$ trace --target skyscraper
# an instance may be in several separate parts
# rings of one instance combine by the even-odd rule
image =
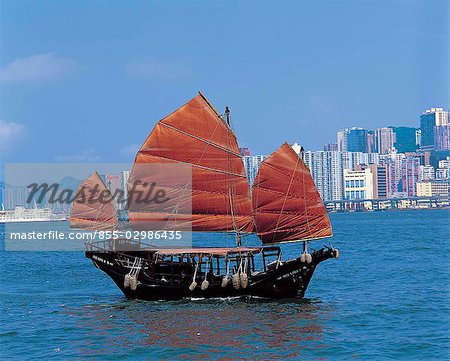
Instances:
[[[342,152],[346,152],[347,150],[347,137],[349,130],[348,128],[340,130],[337,133],[337,139],[338,151]]]
[[[419,170],[420,162],[418,157],[408,156],[403,159],[402,164],[402,190],[408,197],[412,197],[416,195],[416,184],[419,180]]]
[[[367,133],[368,133],[366,129],[353,127],[348,131],[347,136],[347,151],[352,152],[362,152],[367,153],[368,151],[368,144]]]
[[[394,146],[396,150],[400,153],[411,152],[416,152],[418,142],[417,141],[418,137],[417,136],[417,129],[412,127],[389,127],[393,130],[394,136]],[[420,138],[420,133],[419,136]]]
[[[440,150],[450,150],[450,124],[446,124],[448,125],[443,125],[435,126],[434,129],[434,149],[439,151]]]
[[[376,151],[380,154],[385,154],[394,147],[394,133],[392,128],[388,128],[384,127],[386,128],[381,128],[375,129],[374,134],[374,138],[376,147]]]
[[[336,143],[328,143],[330,144],[325,144],[323,148],[324,151],[338,151],[338,144]]]
[[[377,149],[375,137],[375,133],[373,130],[369,130],[367,133],[368,152],[369,153],[376,153],[377,151]]]
[[[361,170],[370,169],[373,178],[371,182],[373,186],[372,197],[374,199],[387,198],[388,193],[387,192],[387,174],[385,165],[373,164],[369,164],[367,165],[362,165],[355,168],[357,170]]]
[[[432,108],[426,110],[420,117],[421,139],[421,144],[422,148],[428,149],[432,149],[434,146],[434,127],[439,126],[448,125],[448,112],[441,108]]]
[[[248,182],[250,186],[253,184],[254,179],[255,179],[261,163],[267,156],[259,155],[255,155],[253,156],[244,156],[243,159],[245,169],[247,176]]]
[[[323,200],[338,200],[342,199],[343,189],[342,187],[343,181],[342,153],[334,151],[315,151],[317,152],[306,151],[304,155],[304,160],[310,171],[320,195]]]
[[[394,151],[388,154],[380,156],[380,163],[386,166],[386,170],[387,188],[388,197],[396,196],[398,192],[402,190],[402,164],[403,160],[406,156],[402,153],[398,153]]]

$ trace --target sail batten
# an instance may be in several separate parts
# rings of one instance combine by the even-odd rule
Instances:
[[[238,157],[241,155],[238,153],[236,153],[228,149],[217,144],[213,143],[194,135],[176,128],[167,124],[163,122],[159,123],[163,126],[170,128],[180,133],[193,138],[194,139],[198,140],[208,145],[210,145],[233,155]]]
[[[256,230],[259,237],[264,244],[304,241],[324,238],[332,236],[331,225],[325,208],[309,171],[305,164],[286,142],[276,151],[262,162],[252,188],[253,204]]]
[[[229,172],[222,170],[209,167],[202,166],[198,164],[195,164],[181,161],[172,159],[166,157],[158,156],[154,155],[149,152],[149,154],[146,153],[146,151],[143,151],[143,155],[144,154],[148,156],[162,159],[175,162],[181,164],[189,165],[190,166],[195,167],[214,172],[230,175],[237,177],[241,177],[247,179],[247,176],[245,175],[234,173]]]

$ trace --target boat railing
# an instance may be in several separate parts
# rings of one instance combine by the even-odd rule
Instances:
[[[124,252],[134,252],[154,248],[154,245],[149,243],[143,242],[139,239],[135,240],[126,238],[119,238],[115,239],[110,239],[100,240],[85,242],[85,251],[101,251],[105,252],[109,251]]]

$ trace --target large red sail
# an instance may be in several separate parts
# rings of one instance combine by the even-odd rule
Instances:
[[[230,127],[221,117],[205,97],[201,93],[186,104],[171,114],[159,121],[138,152],[128,183],[128,190],[134,184],[145,181],[154,182],[172,195],[171,200],[165,204],[138,204],[129,193],[129,219],[133,227],[148,229],[165,222],[177,220],[193,226],[192,231],[228,231],[253,232],[254,226],[249,188],[243,162],[240,155],[236,137]],[[180,196],[179,187],[177,193],[176,181],[170,171],[152,171],[146,176],[141,165],[157,165],[159,164],[189,166],[192,176],[189,187],[191,206],[189,214],[181,212],[179,208],[175,209]]]
[[[253,205],[255,217],[256,231],[263,243],[276,243],[293,241],[310,240],[332,236],[332,228],[326,210],[307,167],[289,144],[285,143],[281,147],[262,162],[252,188]]]
[[[81,183],[77,191],[70,213],[70,227],[73,228],[91,230],[112,230],[117,228],[118,224],[118,220],[114,204],[114,199],[97,172],[94,172],[91,176]]]

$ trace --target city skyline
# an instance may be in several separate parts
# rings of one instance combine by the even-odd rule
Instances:
[[[414,126],[417,114],[427,107],[448,107],[448,62],[446,16],[449,7],[447,1],[427,2],[327,2],[325,7],[319,2],[262,3],[256,8],[250,3],[165,3],[147,2],[131,7],[124,3],[36,2],[2,2],[1,18],[2,41],[0,59],[0,80],[2,104],[0,115],[1,161],[8,162],[132,161],[137,148],[157,121],[191,99],[201,89],[220,112],[230,104],[233,124],[241,146],[250,148],[256,154],[268,154],[285,141],[299,141],[308,149],[314,150],[333,139],[336,130],[348,126],[375,128],[395,123],[399,126]],[[69,27],[68,23],[77,24],[82,21],[83,26]],[[423,22],[428,16],[436,21]],[[174,28],[167,24],[179,24]]]

